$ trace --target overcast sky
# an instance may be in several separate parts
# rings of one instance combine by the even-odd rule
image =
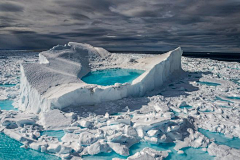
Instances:
[[[47,49],[58,44],[64,44],[70,41],[74,41],[93,45],[103,47],[109,50],[145,50],[159,51],[168,50],[180,46],[186,51],[203,51],[240,52],[240,0],[0,0],[0,49]]]

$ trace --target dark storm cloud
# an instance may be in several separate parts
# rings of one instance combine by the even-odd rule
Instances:
[[[11,31],[11,33],[20,35],[23,34],[38,34],[36,32],[32,31],[21,31],[17,30],[19,31]]]
[[[96,37],[94,38],[98,37],[101,37],[106,35],[111,32],[113,31],[109,29],[99,28],[95,27],[97,28],[90,27],[92,28],[81,29],[77,29],[73,32],[70,32],[58,34],[59,36],[68,37]]]
[[[20,5],[15,3],[11,3],[7,2],[3,3],[0,2],[0,12],[22,12],[24,8],[22,8],[24,7]]]
[[[6,34],[0,34],[0,38],[1,36],[0,42],[1,46],[8,45],[9,41],[12,43],[14,43],[17,45],[11,46],[11,49],[47,49],[51,48],[57,44],[62,43],[60,42],[67,43],[68,41],[64,39],[66,38],[57,35],[51,34],[39,34],[35,32],[28,31],[24,31],[18,32],[20,31],[14,31],[13,34],[8,35]],[[2,49],[6,49],[8,48],[4,48]]]
[[[149,1],[141,0],[97,0],[54,0],[50,1],[46,0],[39,1],[21,0],[3,0],[0,4],[0,38],[1,48],[21,48],[32,49],[49,48],[57,44],[63,44],[72,41],[87,43],[97,46],[105,47],[111,50],[167,50],[172,49],[178,46],[182,46],[184,50],[191,51],[217,51],[240,52],[240,48],[239,44],[240,40],[240,1],[236,0],[213,0],[209,1],[205,0],[200,1],[194,0],[174,0],[170,1],[148,0]]]
[[[72,18],[73,18],[77,20],[83,20],[90,19],[90,18],[82,14],[78,13],[73,13],[71,14]]]

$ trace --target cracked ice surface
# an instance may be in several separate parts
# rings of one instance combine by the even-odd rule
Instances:
[[[125,159],[163,159],[174,153],[168,150],[162,151],[155,149],[146,148],[133,155],[131,153],[131,146],[138,143],[144,142],[155,145],[165,143],[169,144],[174,143],[174,148],[178,154],[184,154],[184,148],[190,147],[195,148],[199,148],[218,159],[239,159],[239,149],[229,147],[225,144],[218,145],[211,139],[198,132],[199,127],[212,132],[219,132],[230,138],[234,137],[240,138],[239,112],[240,102],[239,97],[240,63],[218,61],[207,59],[190,58],[182,57],[182,67],[185,72],[180,79],[168,83],[160,89],[150,92],[147,96],[138,98],[125,98],[120,100],[98,104],[90,107],[89,106],[69,107],[61,111],[55,110],[38,115],[16,111],[0,111],[0,131],[22,143],[24,147],[28,147],[38,151],[53,154],[65,159],[70,158],[80,159],[82,157],[87,159],[87,155],[95,155],[99,153],[105,153],[114,152],[125,157]],[[3,76],[0,83],[18,84],[18,63],[27,57],[13,58],[9,57],[8,59],[0,59],[1,66],[5,67],[0,71]],[[16,86],[12,87],[0,87],[1,97],[17,101],[18,96],[19,87]],[[64,135],[60,142],[57,137],[40,134],[45,130],[64,130]],[[34,57],[29,57],[29,60],[35,61]],[[211,85],[213,82],[221,85]],[[11,67],[15,68],[12,72]],[[207,83],[198,83],[200,82],[209,82]]]

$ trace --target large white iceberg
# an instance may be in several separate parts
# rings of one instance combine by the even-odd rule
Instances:
[[[182,51],[180,47],[174,50],[161,55],[141,56],[116,54],[112,54],[102,48],[94,47],[88,44],[70,42],[65,46],[58,45],[49,50],[39,53],[39,63],[23,63],[21,66],[21,93],[19,105],[19,109],[30,112],[38,113],[51,110],[52,109],[61,109],[68,106],[91,105],[107,101],[115,100],[131,96],[142,96],[147,92],[158,88],[164,84],[170,77],[178,75],[182,73],[181,60]],[[140,69],[145,71],[144,73],[130,83],[117,84],[108,86],[103,86],[92,84],[87,84],[80,79],[92,70],[106,69],[107,68],[117,68]]]

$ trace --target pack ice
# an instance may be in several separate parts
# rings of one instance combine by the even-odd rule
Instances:
[[[115,100],[131,96],[143,96],[147,92],[159,87],[171,77],[176,76],[182,72],[181,61],[182,50],[179,48],[161,55],[141,56],[129,55],[125,55],[110,53],[106,50],[102,48],[92,46],[88,44],[70,42],[64,46],[60,45],[56,46],[49,50],[39,53],[39,63],[23,63],[21,66],[21,76],[19,109],[25,111],[36,113],[44,112],[54,109],[61,109],[69,106],[88,105]],[[114,85],[104,86],[93,84],[87,84],[80,79],[91,71],[106,69],[109,68],[116,68],[139,69],[146,71],[144,73],[130,83],[115,83]]]
[[[41,112],[40,114],[28,113],[17,110],[8,110],[0,109],[0,131],[14,139],[22,143],[24,148],[30,148],[42,152],[56,155],[64,159],[101,159],[101,153],[107,155],[102,158],[109,159],[119,160],[119,157],[130,160],[136,159],[140,160],[163,159],[179,159],[183,158],[188,159],[240,159],[239,141],[240,135],[240,123],[239,119],[240,111],[240,82],[239,78],[240,72],[240,64],[236,62],[228,62],[205,59],[182,57],[182,66],[184,73],[182,76],[168,84],[165,81],[163,86],[153,92],[142,97],[126,98],[110,102],[106,102],[90,106],[67,107],[62,110],[54,109],[47,112]],[[14,106],[18,108],[19,90],[18,78],[20,73],[18,64],[23,62],[35,64],[37,68],[45,66],[41,71],[48,70],[62,72],[61,66],[48,68],[52,60],[43,53],[42,53],[40,62],[45,64],[36,64],[38,56],[28,55],[26,57],[20,56],[16,57],[10,56],[7,58],[0,59],[1,72],[0,81],[0,93],[2,100],[14,100]],[[150,59],[157,55],[125,54],[117,54],[105,52],[104,56],[97,55],[91,58],[86,50],[89,62],[88,66],[90,70],[102,69],[114,67],[131,68],[141,60]],[[62,51],[67,48],[72,52],[70,44],[69,46],[59,46],[55,48],[52,54]],[[29,93],[35,91],[40,95],[34,87],[29,86],[29,92],[26,87],[24,92],[22,88],[21,92]],[[1,86],[3,83],[8,84],[17,84],[12,87]],[[27,74],[38,74],[39,70],[35,70]],[[50,86],[56,81],[44,81]],[[124,84],[114,85],[117,90],[117,86],[124,87]],[[169,147],[161,151],[164,144]],[[194,149],[194,152],[188,152],[188,149]],[[60,79],[53,76],[51,77],[57,79],[59,84]],[[39,90],[44,88],[47,85],[42,85]],[[65,73],[70,75],[70,71],[65,71]],[[3,152],[3,155],[11,153],[9,152]],[[175,73],[170,75],[167,79],[171,76],[177,75]],[[35,98],[31,94],[28,98]],[[36,86],[37,81],[32,81]],[[82,78],[75,78],[79,81]],[[50,90],[55,87],[49,87]],[[17,150],[13,150],[16,154]],[[45,94],[44,91],[41,96]]]

